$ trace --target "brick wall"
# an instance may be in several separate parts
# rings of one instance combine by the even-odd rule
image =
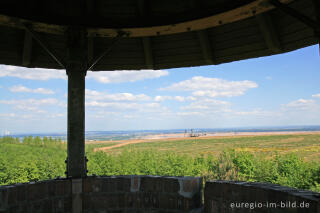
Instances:
[[[70,181],[65,179],[59,180],[54,180],[38,182],[32,182],[28,183],[5,186],[0,186],[0,213],[23,213],[30,212],[34,213],[53,212],[60,213],[67,212],[65,213],[71,212],[71,186]]]
[[[244,212],[257,213],[274,213],[272,212],[281,213],[289,212],[296,213],[320,213],[320,194],[315,192],[299,190],[278,185],[261,183],[233,182],[234,181],[211,181],[206,182],[205,191],[205,213],[240,213]]]

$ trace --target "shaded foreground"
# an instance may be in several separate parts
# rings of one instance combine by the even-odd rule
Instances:
[[[288,212],[311,213],[319,212],[320,208],[320,193],[295,189],[272,184],[225,181],[206,181],[204,185],[203,177],[176,177],[154,176],[133,176],[90,176],[79,179],[75,179],[67,178],[36,182],[31,182],[6,186],[0,186],[0,212],[15,212],[19,213],[32,212],[64,212],[68,213],[75,212],[94,213],[92,212],[130,213],[134,212],[149,213],[183,213],[187,212],[194,213],[235,213],[252,212],[259,213]]]
[[[89,174],[106,175],[150,175],[173,176],[203,176],[207,179],[215,179],[238,180],[268,182],[309,190],[320,191],[320,166],[318,160],[314,161],[296,153],[297,149],[305,150],[306,155],[311,152],[309,147],[319,147],[320,135],[283,135],[281,136],[261,136],[234,138],[224,138],[212,140],[202,139],[180,141],[156,142],[130,145],[116,149],[112,152],[93,152],[94,148],[107,145],[97,144],[87,145],[88,168]],[[4,185],[23,182],[51,179],[58,176],[64,177],[66,152],[66,144],[50,138],[25,138],[22,143],[16,139],[8,137],[0,138],[0,184]],[[293,140],[293,137],[304,138],[303,140]],[[266,148],[273,147],[271,151]],[[193,149],[197,146],[199,150]],[[163,147],[168,148],[163,151]]]

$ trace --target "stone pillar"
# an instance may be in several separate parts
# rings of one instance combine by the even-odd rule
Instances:
[[[87,172],[86,169],[85,146],[85,79],[87,67],[87,35],[86,30],[81,28],[70,27],[67,31],[68,38],[67,43],[67,65],[66,70],[68,77],[68,121],[67,144],[68,151],[67,166],[67,177],[72,178],[80,178],[85,177]]]

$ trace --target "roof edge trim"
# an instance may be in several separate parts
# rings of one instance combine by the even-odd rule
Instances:
[[[121,30],[126,33],[128,37],[145,37],[152,36],[167,35],[193,31],[203,30],[214,27],[238,21],[266,12],[275,8],[272,4],[269,3],[269,0],[257,0],[248,4],[229,11],[218,14],[204,18],[184,22],[170,25],[157,26],[136,28],[87,28],[88,33],[88,37],[116,37]],[[25,24],[31,25],[31,26],[34,31],[60,35],[64,34],[68,26],[50,24],[38,22],[33,22],[28,20],[11,17],[4,15],[0,15],[0,25],[5,26],[19,28],[24,29]],[[288,4],[294,0],[280,0],[281,3]]]

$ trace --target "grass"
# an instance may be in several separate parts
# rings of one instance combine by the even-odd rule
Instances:
[[[106,150],[106,153],[111,154],[119,154],[125,149],[144,151],[145,150],[156,149],[158,152],[173,151],[179,154],[185,154],[193,156],[196,156],[200,154],[208,155],[208,154],[216,156],[220,154],[223,150],[230,149],[234,149],[237,151],[245,151],[258,154],[266,155],[271,157],[277,154],[284,154],[295,153],[300,157],[307,161],[320,161],[320,134],[294,134],[290,135],[280,135],[258,136],[236,136],[205,139],[200,138],[190,139],[163,141],[151,141],[142,143],[130,144],[122,147]],[[104,147],[101,143],[99,146]],[[107,145],[111,147],[111,144]]]
[[[91,152],[94,151],[92,150],[96,148],[107,147],[112,146],[117,144],[119,143],[115,142],[109,141],[111,142],[96,142],[86,143],[86,152]]]

